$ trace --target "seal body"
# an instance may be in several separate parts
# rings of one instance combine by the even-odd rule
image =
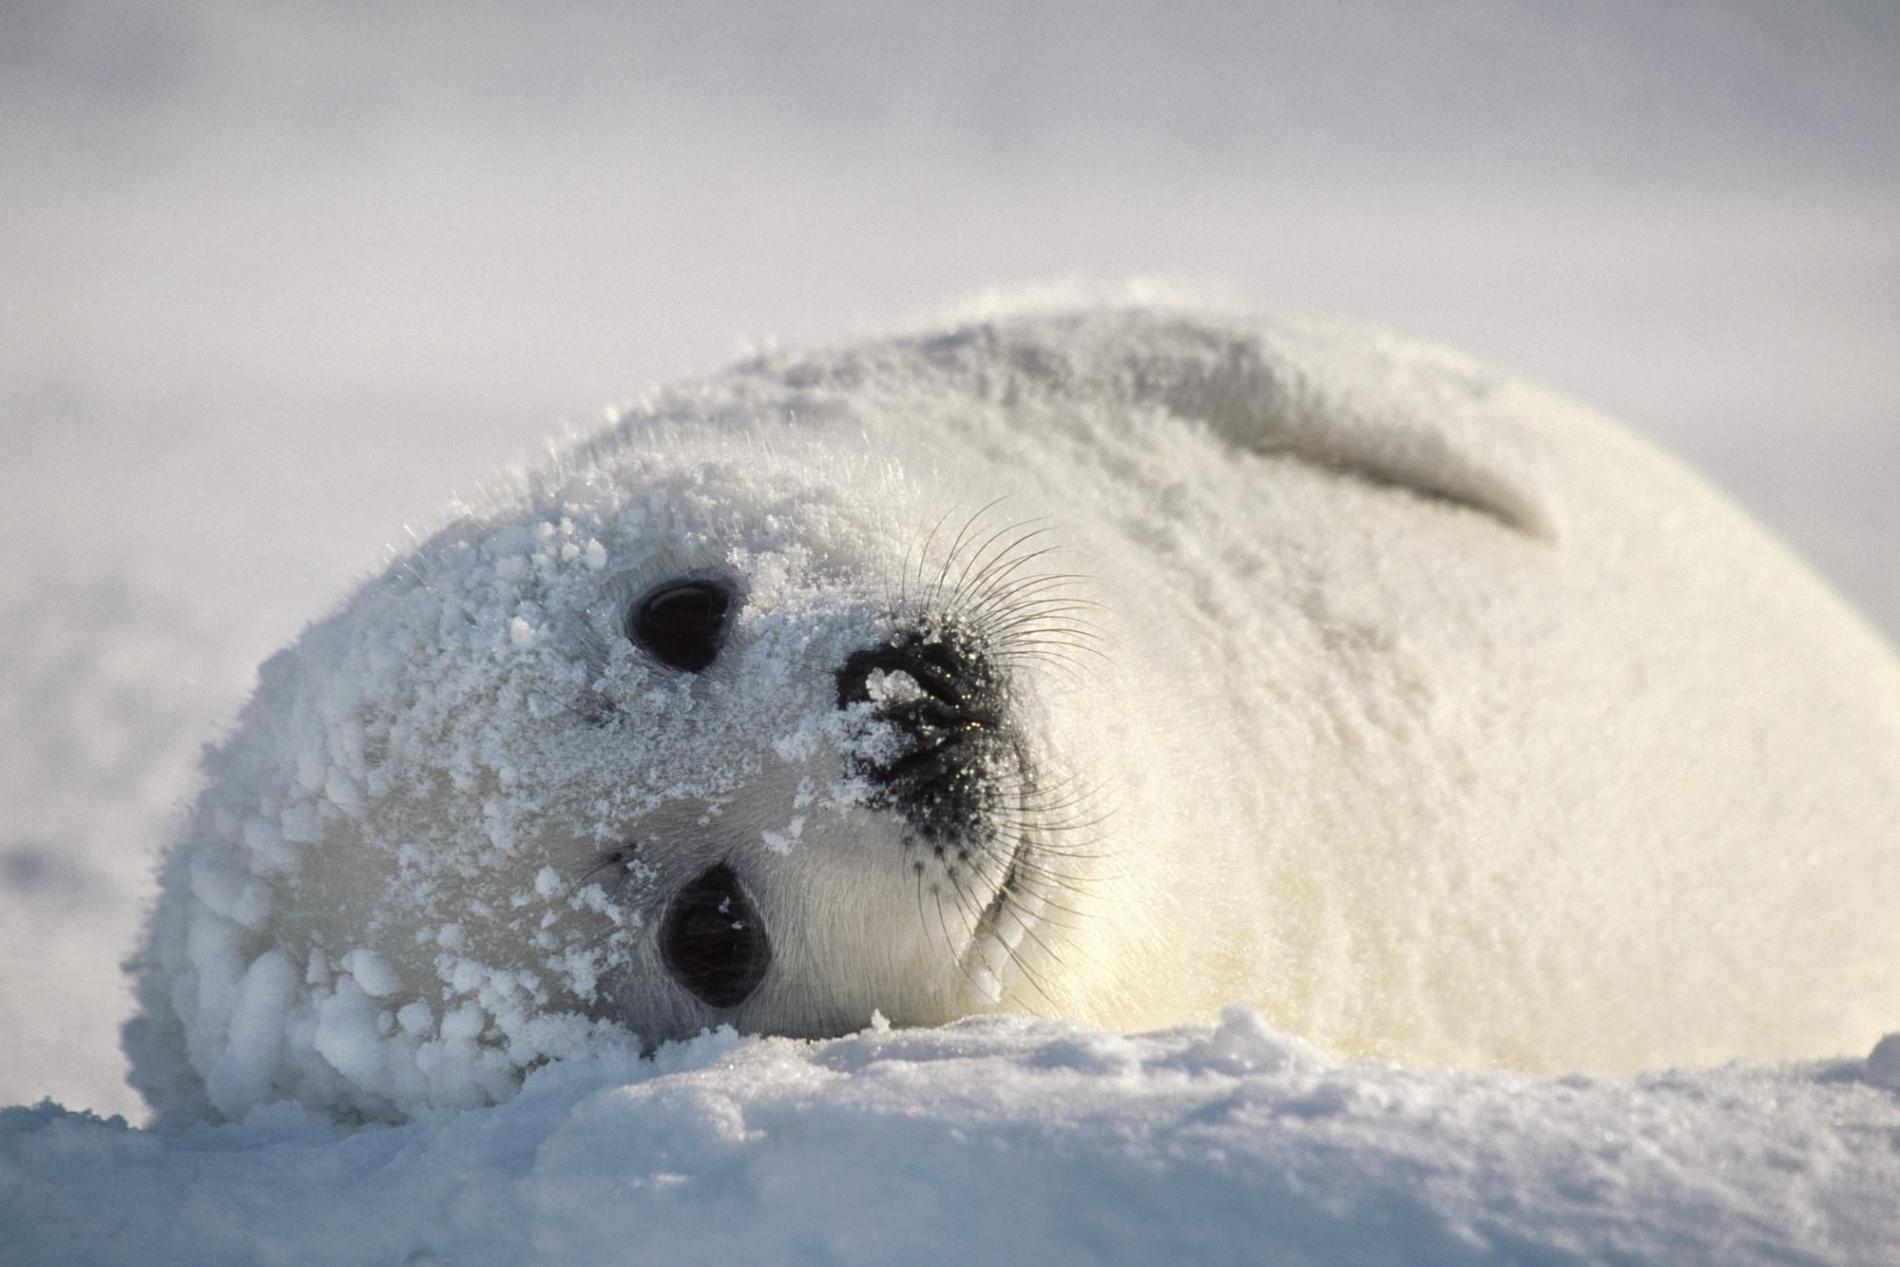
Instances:
[[[127,1037],[136,1082],[163,1115],[233,1115],[283,1097],[359,1116],[390,1116],[504,1098],[534,1064],[616,1043],[651,1045],[714,1025],[807,1037],[1012,1008],[1131,1028],[1207,1017],[1236,1000],[1328,1048],[1404,1060],[1552,1070],[1828,1054],[1864,1048],[1900,1013],[1900,667],[1875,637],[1777,544],[1671,461],[1579,407],[1445,353],[1356,328],[1134,310],[1012,317],[833,351],[769,356],[642,401],[511,493],[455,521],[272,659],[165,866]]]

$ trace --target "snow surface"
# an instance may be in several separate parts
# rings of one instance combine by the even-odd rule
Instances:
[[[511,1103],[413,1123],[349,1130],[290,1109],[260,1111],[244,1123],[160,1135],[49,1105],[0,1111],[0,1221],[8,1263],[222,1264],[995,1263],[1572,1264],[1825,1264],[1840,1267],[1891,1265],[1900,1233],[1900,1035],[1875,1060],[1655,1073],[1628,1080],[1432,1071],[1330,1061],[1241,1008],[1218,1024],[1127,1036],[1059,1022],[992,1016],[933,1030],[880,1030],[818,1043],[712,1034],[663,1049],[655,1060],[606,1056],[544,1068]]]

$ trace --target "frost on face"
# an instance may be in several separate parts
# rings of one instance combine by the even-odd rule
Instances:
[[[288,1097],[362,1116],[389,1117],[505,1099],[526,1069],[555,1058],[638,1042],[617,1019],[609,989],[638,985],[639,948],[659,913],[651,835],[686,823],[701,834],[741,831],[775,855],[794,850],[814,816],[850,802],[835,786],[837,734],[827,661],[839,652],[812,630],[833,625],[838,646],[857,636],[879,596],[836,587],[801,535],[824,530],[832,508],[725,472],[732,486],[714,498],[700,472],[643,486],[585,474],[541,498],[553,513],[504,513],[448,529],[270,662],[237,733],[208,760],[209,786],[169,864],[166,900],[155,918],[142,991],[151,1019],[130,1038],[142,1085],[159,1105],[237,1117],[257,1105]],[[699,673],[669,668],[629,640],[626,612],[637,596],[674,576],[715,577],[741,600],[714,663]],[[737,794],[761,780],[786,792],[737,822],[727,814]],[[198,1078],[203,1100],[168,1089]],[[752,496],[781,502],[758,515]]]

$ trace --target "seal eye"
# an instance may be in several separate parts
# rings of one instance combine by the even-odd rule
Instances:
[[[668,907],[659,934],[659,947],[666,968],[685,989],[711,1006],[725,1008],[741,1004],[761,982],[771,959],[770,943],[759,916],[732,871],[722,864],[712,867],[682,888]]]
[[[718,653],[731,603],[730,592],[723,586],[707,579],[668,582],[649,592],[635,604],[627,620],[626,633],[630,640],[667,666],[689,672],[699,672],[712,663]]]

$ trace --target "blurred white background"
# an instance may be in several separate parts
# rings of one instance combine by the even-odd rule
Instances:
[[[0,0],[0,1002],[0,1104],[39,1097],[130,1113],[114,1029],[129,1005],[113,965],[130,949],[154,850],[191,789],[193,758],[241,703],[253,666],[435,515],[447,498],[651,381],[712,368],[764,337],[799,343],[885,327],[987,287],[1066,279],[1175,278],[1277,310],[1352,314],[1457,345],[1604,407],[1686,457],[1769,521],[1890,635],[1900,632],[1900,12],[1894,3],[1447,3],[811,4],[112,4]]]

